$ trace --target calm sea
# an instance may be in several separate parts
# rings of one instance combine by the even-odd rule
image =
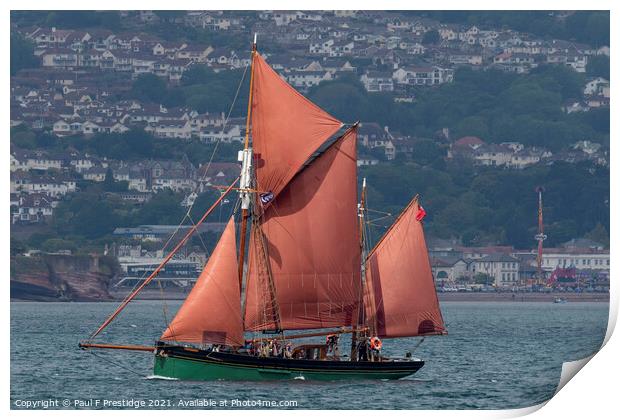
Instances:
[[[11,408],[17,408],[40,401],[63,409],[63,403],[74,409],[76,400],[94,405],[87,408],[100,408],[105,400],[109,404],[171,404],[179,408],[178,403],[195,404],[253,404],[257,401],[294,401],[298,408],[313,409],[479,409],[521,408],[551,399],[559,380],[562,362],[584,358],[598,350],[605,334],[608,316],[608,305],[599,303],[568,303],[564,304],[505,302],[498,303],[446,302],[441,305],[449,332],[448,336],[428,337],[414,354],[427,361],[426,365],[412,378],[394,381],[327,382],[291,381],[255,383],[251,382],[184,382],[152,378],[152,354],[117,351],[85,352],[77,348],[78,341],[88,336],[116,306],[112,303],[32,303],[12,302],[11,310]],[[101,336],[101,341],[118,343],[151,344],[164,328],[166,316],[175,313],[179,302],[168,303],[165,315],[162,302],[143,301],[131,303],[122,315]],[[415,345],[418,338],[387,340],[384,344],[385,353],[401,356]]]

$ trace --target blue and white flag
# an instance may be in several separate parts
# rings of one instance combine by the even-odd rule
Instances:
[[[274,194],[270,191],[265,193],[260,194],[260,198],[261,202],[263,205],[267,204],[273,200],[274,196]]]

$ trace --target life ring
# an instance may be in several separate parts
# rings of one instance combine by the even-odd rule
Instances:
[[[378,350],[376,351],[380,351],[382,347],[382,343],[380,339],[377,337],[372,337],[370,341],[371,349]]]

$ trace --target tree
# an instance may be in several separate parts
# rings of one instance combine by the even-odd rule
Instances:
[[[137,99],[144,101],[152,102],[160,104],[165,96],[167,91],[166,82],[161,78],[153,74],[149,73],[140,75],[133,83],[131,94]]]
[[[214,188],[212,188],[197,196],[192,209],[191,215],[193,220],[199,220],[208,208],[209,209],[220,197],[220,192]],[[220,203],[216,211],[218,215],[223,213],[223,209],[227,206],[227,210],[231,207],[224,203]],[[212,216],[210,220],[215,220]]]
[[[191,65],[183,74],[181,80],[181,84],[184,86],[188,86],[207,83],[215,78],[215,72],[209,67],[205,65]]]
[[[596,224],[595,228],[586,234],[585,237],[601,244],[605,247],[608,248],[610,244],[610,237],[608,231],[600,222]]]
[[[433,44],[437,44],[440,40],[440,35],[438,31],[436,30],[430,30],[425,33],[421,42],[425,45]]]
[[[169,189],[165,189],[154,195],[138,212],[133,221],[133,225],[148,224],[162,224],[177,225],[183,218],[185,211],[181,204],[183,198],[181,194],[177,194]]]
[[[109,192],[120,192],[128,190],[128,181],[116,181],[114,178],[112,168],[108,167],[106,172],[105,179],[102,186],[104,191]]]
[[[442,159],[445,155],[443,150],[435,141],[427,139],[416,141],[413,145],[413,149],[412,156],[414,161],[423,165],[428,165],[439,159]]]
[[[47,252],[54,252],[62,250],[70,250],[73,254],[77,248],[76,244],[72,241],[59,238],[52,238],[45,241],[42,245],[42,249]]]
[[[485,118],[481,116],[471,116],[463,119],[456,125],[455,130],[455,134],[457,138],[468,136],[474,136],[483,139],[489,139],[489,130],[488,125]]]
[[[38,67],[40,66],[40,62],[34,54],[34,44],[24,38],[20,35],[11,33],[10,38],[10,72],[11,76],[15,75],[18,71],[22,69]]]
[[[602,77],[610,81],[610,60],[609,56],[603,55],[589,56],[586,68],[586,72],[589,77]]]
[[[493,277],[485,273],[480,273],[480,272],[475,274],[474,279],[474,283],[477,284],[489,285],[493,285],[494,281]]]
[[[25,243],[15,238],[11,235],[10,238],[10,255],[13,256],[20,255],[27,251],[26,245]]]

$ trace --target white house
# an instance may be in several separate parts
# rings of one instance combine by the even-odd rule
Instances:
[[[586,269],[606,271],[610,269],[610,257],[609,250],[582,250],[576,249],[572,250],[568,249],[549,249],[544,251],[543,255],[542,264],[543,269],[547,271],[552,271],[556,268],[565,268],[574,267],[578,269]]]
[[[584,95],[601,95],[605,97],[609,98],[610,93],[609,89],[610,89],[610,81],[601,77],[598,78],[591,80],[586,83],[583,91]]]
[[[380,72],[371,71],[364,74],[360,77],[360,80],[363,84],[365,88],[368,92],[390,92],[394,90],[394,84],[392,79],[392,75],[388,73],[384,73]]]
[[[509,287],[517,285],[519,280],[519,269],[520,263],[518,259],[506,254],[492,254],[473,261],[471,264],[474,275],[478,273],[483,273],[491,276],[494,280],[494,286],[502,288]]]

